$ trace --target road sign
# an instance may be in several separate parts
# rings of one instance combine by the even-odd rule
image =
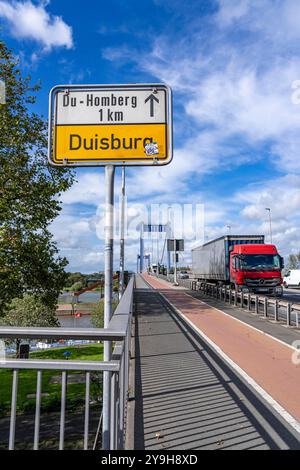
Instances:
[[[175,239],[177,240],[172,239],[168,239],[167,242],[167,250],[170,251],[184,251],[184,240],[182,239]],[[174,242],[176,242],[176,246],[175,244]]]
[[[49,160],[52,165],[59,166],[102,166],[110,164],[117,165],[166,165],[172,160],[172,127],[171,90],[167,85],[161,84],[146,85],[140,84],[132,85],[60,85],[53,88],[50,93],[49,122]]]
[[[168,227],[166,224],[154,224],[156,225],[150,224],[144,224],[143,229],[144,227],[144,232],[166,232]]]

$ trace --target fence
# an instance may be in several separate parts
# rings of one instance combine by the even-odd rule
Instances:
[[[242,308],[245,308],[249,311],[258,314],[262,314],[264,318],[269,318],[277,322],[284,322],[288,326],[292,326],[299,327],[299,319],[300,305],[285,301],[277,298],[273,298],[250,293],[246,293],[240,292],[227,286],[220,286],[210,283],[200,282],[191,279],[190,284],[191,290],[201,290],[205,294],[228,303],[228,304]]]
[[[178,284],[181,286],[191,290],[200,290],[205,294],[228,303],[231,305],[242,308],[246,308],[248,311],[263,315],[264,318],[269,318],[276,322],[282,322],[289,326],[293,326],[299,329],[300,317],[300,305],[275,298],[274,298],[248,293],[239,292],[227,286],[219,286],[215,284],[202,281],[198,281],[194,279],[178,279]],[[162,279],[167,280],[166,276],[162,275],[158,275]],[[173,282],[173,278],[170,276],[170,282]]]
[[[37,339],[51,340],[55,339],[101,341],[115,342],[111,361],[38,360],[34,359],[10,359],[4,358],[0,360],[0,369],[8,369],[12,371],[12,386],[8,448],[12,451],[15,447],[15,442],[17,415],[17,401],[21,370],[37,370],[36,384],[33,450],[39,450],[43,370],[53,370],[61,372],[61,401],[59,435],[59,449],[63,451],[65,442],[65,430],[68,372],[73,371],[82,371],[85,375],[85,396],[83,442],[83,447],[86,451],[89,446],[90,396],[91,372],[108,372],[111,383],[111,392],[110,411],[106,410],[110,415],[110,426],[105,431],[110,434],[110,450],[120,449],[124,447],[128,388],[129,357],[131,322],[133,307],[133,299],[134,277],[129,283],[107,328],[96,329],[66,328],[34,328],[0,327],[0,338],[9,340],[24,339],[30,340]],[[102,411],[99,420],[97,439],[100,435],[100,428]],[[93,446],[96,447],[97,438]]]

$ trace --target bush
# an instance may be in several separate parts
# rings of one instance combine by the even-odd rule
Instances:
[[[91,375],[91,395],[92,399],[98,402],[102,402],[102,394],[103,380],[103,376],[102,372],[92,372]]]
[[[103,328],[104,326],[104,299],[101,299],[100,301],[96,303],[92,310],[91,317],[92,324],[97,328]],[[117,302],[116,300],[112,302],[112,306],[113,312],[114,312],[118,304],[118,300]]]
[[[76,282],[70,287],[71,292],[72,291],[77,291],[81,289],[82,289],[83,285],[84,284],[80,281]]]
[[[18,411],[21,412],[26,413],[30,413],[34,411],[35,411],[36,405],[35,400],[27,400],[23,402],[19,408],[18,406]]]
[[[49,412],[56,411],[60,410],[61,404],[61,398],[59,393],[55,393],[53,394],[52,394],[48,397],[42,399],[41,406],[41,410],[45,412]]]
[[[95,304],[92,310],[91,315],[91,320],[94,327],[99,328],[103,328],[104,324],[104,302],[102,298],[100,301]]]

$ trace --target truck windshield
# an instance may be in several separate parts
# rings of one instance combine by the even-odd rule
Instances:
[[[248,255],[240,255],[240,266],[243,271],[261,271],[280,270],[281,268],[280,258],[279,255],[265,254],[252,254]]]

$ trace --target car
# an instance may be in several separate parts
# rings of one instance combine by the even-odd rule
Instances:
[[[283,285],[285,288],[294,287],[300,287],[300,269],[292,269],[288,271],[288,272],[283,278]]]
[[[180,271],[179,275],[179,279],[189,279],[189,275],[187,271]]]

